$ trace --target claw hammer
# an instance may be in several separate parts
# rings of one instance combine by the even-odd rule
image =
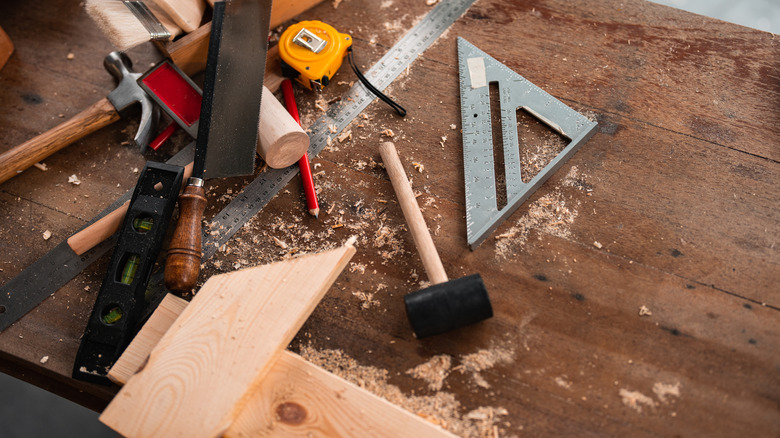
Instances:
[[[133,139],[143,151],[148,143],[156,122],[159,116],[159,108],[138,84],[137,80],[143,74],[133,72],[131,62],[125,53],[111,52],[104,60],[104,66],[118,81],[117,87],[105,97],[67,121],[47,131],[0,155],[0,183],[4,182],[36,163],[93,132],[118,120],[121,113],[137,102],[141,105],[141,118],[138,131]]]

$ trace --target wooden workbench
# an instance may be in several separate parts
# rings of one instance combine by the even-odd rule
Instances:
[[[374,102],[350,128],[352,137],[335,143],[313,160],[323,210],[318,221],[306,215],[299,181],[294,181],[205,265],[202,277],[339,245],[351,235],[358,235],[358,253],[289,348],[425,417],[466,435],[535,436],[776,436],[780,430],[780,102],[780,37],[641,1],[544,1],[480,0],[391,86],[389,92],[410,111],[405,119],[397,118],[382,102]],[[459,35],[599,124],[598,133],[525,204],[473,252],[467,248],[456,46]],[[101,62],[112,47],[75,2],[13,0],[0,3],[0,24],[17,48],[0,75],[0,151],[5,151],[75,114],[113,90],[113,81]],[[30,169],[0,186],[0,283],[5,283],[74,232],[134,184],[145,159],[164,160],[189,140],[180,133],[168,150],[145,156],[129,144],[138,122],[130,116],[44,160],[49,170]],[[0,369],[99,411],[117,390],[71,380],[71,366],[108,261],[104,257],[0,335]],[[403,310],[402,295],[422,287],[426,278],[376,150],[391,130],[451,279],[479,271],[489,289],[496,317],[472,327],[424,340],[414,339]],[[345,0],[337,6],[327,1],[298,18],[323,20],[354,36],[357,61],[368,68],[431,8],[424,0]],[[214,214],[251,178],[234,178],[208,182],[209,214]],[[355,77],[346,65],[320,99],[326,104],[345,92]],[[297,90],[304,124],[320,115],[314,95]],[[151,44],[129,52],[140,71],[158,56]],[[559,139],[530,125],[530,134],[549,146]],[[427,362],[434,372],[425,373],[408,371]],[[80,185],[67,182],[70,175],[77,175]]]

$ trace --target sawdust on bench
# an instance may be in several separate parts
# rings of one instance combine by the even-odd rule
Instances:
[[[342,351],[329,349],[319,350],[310,345],[301,347],[300,355],[310,362],[382,398],[413,413],[426,420],[462,437],[477,438],[499,436],[503,426],[508,424],[508,411],[501,407],[483,406],[462,414],[463,408],[452,393],[440,391],[425,396],[404,394],[399,387],[388,383],[388,370],[362,365]]]
[[[539,240],[545,234],[566,238],[571,237],[571,227],[578,215],[577,207],[581,205],[580,200],[574,200],[573,195],[567,193],[566,188],[574,188],[590,194],[591,188],[584,180],[586,175],[582,174],[576,166],[572,166],[560,184],[549,192],[533,202],[528,207],[527,213],[523,214],[509,229],[495,236],[497,258],[506,259],[515,255],[517,250],[526,244],[532,231],[537,231]]]

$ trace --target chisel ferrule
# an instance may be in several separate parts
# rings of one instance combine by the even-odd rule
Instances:
[[[204,179],[195,177],[191,177],[188,179],[187,186],[203,187],[204,185]]]

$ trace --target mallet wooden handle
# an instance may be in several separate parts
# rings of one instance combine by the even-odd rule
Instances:
[[[119,115],[114,107],[107,98],[103,98],[69,120],[47,131],[0,155],[0,183],[4,182],[36,163],[48,157],[63,148],[93,132],[114,122],[119,119]]]
[[[164,277],[166,287],[172,291],[184,294],[192,291],[196,285],[199,274],[202,255],[202,231],[201,222],[207,202],[204,187],[189,183],[179,198],[179,217],[167,255]]]
[[[407,223],[409,227],[426,272],[431,283],[436,284],[447,282],[448,278],[419,207],[395,148],[393,142],[385,142],[379,147],[381,156]]]

